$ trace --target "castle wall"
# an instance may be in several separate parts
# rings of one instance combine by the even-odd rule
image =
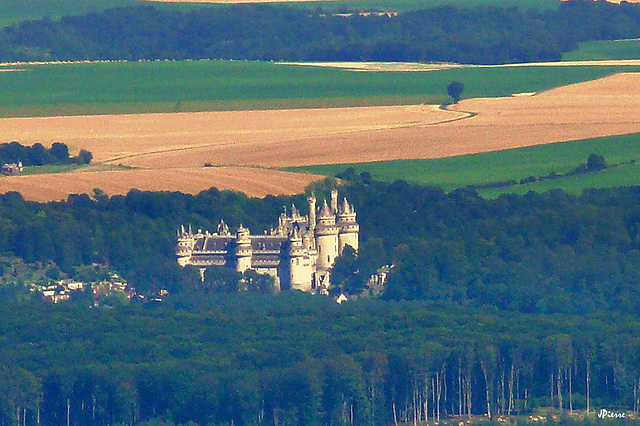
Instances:
[[[312,267],[310,259],[308,256],[300,256],[296,257],[292,257],[289,262],[290,264],[290,285],[291,289],[294,289],[308,292],[312,290]]]
[[[236,266],[236,270],[241,273],[243,273],[248,270],[251,269],[251,257],[249,256],[243,256],[237,258]]]
[[[349,232],[347,233],[339,233],[339,254],[342,254],[345,246],[348,245],[352,247],[357,252],[359,248],[359,238],[357,232]]]

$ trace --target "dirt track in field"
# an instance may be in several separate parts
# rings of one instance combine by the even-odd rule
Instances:
[[[19,189],[27,199],[64,199],[68,193],[90,192],[97,186],[109,194],[122,193],[133,187],[145,190],[175,190],[194,193],[210,186],[243,191],[250,195],[285,194],[299,192],[316,177],[270,171],[262,168],[420,158],[434,158],[608,135],[640,132],[640,73],[617,75],[596,81],[563,87],[531,96],[516,96],[507,98],[466,100],[446,111],[424,105],[385,107],[131,115],[0,119],[0,132],[5,140],[17,140],[24,144],[66,142],[74,152],[81,148],[92,151],[96,162],[135,167],[131,170],[73,173],[61,175],[23,176],[0,179],[0,192]],[[222,167],[203,167],[205,163]],[[471,118],[467,112],[477,114]]]

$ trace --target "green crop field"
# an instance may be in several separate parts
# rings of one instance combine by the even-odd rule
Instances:
[[[640,39],[633,39],[631,40],[603,41],[597,41],[582,43],[578,50],[564,54],[563,61],[609,60],[640,59]]]
[[[578,193],[587,188],[640,185],[640,134],[625,135],[559,143],[471,155],[429,160],[415,160],[305,167],[287,170],[301,171],[330,176],[343,172],[352,166],[358,174],[364,171],[369,172],[374,179],[385,181],[405,180],[409,182],[440,187],[447,191],[471,185],[479,186],[512,180],[519,181],[530,176],[539,177],[546,176],[552,173],[564,174],[574,169],[581,163],[585,163],[590,154],[602,155],[606,162],[610,167],[601,172],[582,174],[501,188],[482,189],[478,192],[487,197],[494,197],[502,193],[525,193],[529,191],[544,191],[552,189],[561,189],[573,193]]]
[[[65,15],[80,14],[112,7],[124,6],[138,3],[138,0],[3,0],[0,10],[0,25],[5,26],[17,22],[29,19],[39,19],[47,16],[55,19]]]
[[[353,72],[336,69],[285,65],[267,62],[223,61],[159,61],[145,62],[84,63],[16,66],[21,71],[0,73],[0,116],[45,116],[54,115],[256,109],[273,108],[293,108],[424,103],[435,104],[447,102],[446,87],[453,79],[465,83],[464,97],[484,97],[507,96],[514,93],[540,91],[554,87],[598,78],[621,71],[640,71],[640,67],[521,67],[491,68],[473,67],[425,72]]]
[[[486,189],[482,189],[478,191],[482,196],[489,198],[494,198],[505,193],[510,193],[523,195],[530,191],[532,191],[540,193],[555,189],[559,189],[572,194],[578,195],[585,190],[595,188],[608,188],[640,185],[640,163],[637,162],[610,168],[600,172],[583,174],[560,178],[555,180],[545,180],[523,185],[518,185],[508,188]]]

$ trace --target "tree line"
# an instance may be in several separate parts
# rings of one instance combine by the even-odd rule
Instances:
[[[77,157],[70,157],[68,146],[64,143],[54,142],[49,149],[39,143],[29,146],[25,146],[17,142],[0,143],[0,164],[13,163],[21,162],[25,166],[41,166],[51,164],[89,164],[94,156],[88,150],[81,149]]]
[[[26,303],[1,305],[0,376],[0,423],[7,425],[104,425],[127,424],[152,425],[192,424],[203,425],[389,425],[486,419],[495,420],[502,416],[518,416],[520,424],[536,416],[558,424],[580,423],[573,413],[605,409],[622,413],[637,409],[640,386],[640,330],[636,317],[605,313],[587,316],[505,313],[488,308],[469,308],[425,302],[386,302],[368,299],[338,305],[327,298],[293,292],[276,296],[258,296],[248,293],[224,296],[195,294],[170,297],[162,307],[129,307],[112,309]]]
[[[640,36],[640,6],[624,2],[619,5],[601,1],[572,0],[561,4],[558,10],[544,11],[523,11],[516,8],[485,7],[469,8],[446,6],[401,13],[396,16],[381,15],[339,14],[317,10],[313,11],[274,5],[239,5],[211,8],[205,7],[187,12],[160,9],[152,6],[125,7],[90,13],[80,16],[67,16],[55,21],[48,18],[23,22],[6,27],[0,34],[0,61],[201,59],[291,60],[296,61],[437,61],[482,64],[492,64],[560,60],[562,53],[576,49],[582,41],[633,38]]]
[[[334,282],[339,290],[354,294],[367,293],[367,281],[381,266],[390,265],[392,269],[382,296],[391,300],[431,300],[464,305],[492,305],[502,310],[536,313],[586,313],[604,310],[636,315],[640,313],[636,302],[640,296],[640,189],[635,187],[585,191],[580,197],[553,190],[544,194],[506,195],[487,200],[468,188],[446,193],[439,188],[423,187],[400,181],[390,184],[367,180],[353,183],[340,189],[356,207],[361,228],[361,245],[357,256],[349,250],[337,261]],[[73,195],[63,202],[39,203],[27,202],[17,193],[0,194],[0,245],[4,254],[15,256],[29,263],[54,264],[63,272],[71,275],[91,264],[108,265],[144,294],[164,289],[177,293],[202,285],[198,271],[178,267],[174,252],[177,228],[182,224],[213,231],[222,218],[233,228],[243,224],[258,235],[273,227],[282,207],[295,203],[304,214],[306,202],[303,196],[256,199],[237,193],[212,188],[197,195],[132,191],[125,195],[109,197],[97,189],[93,195]],[[206,284],[204,291],[236,291],[237,277],[225,278],[224,273]],[[317,192],[318,198],[326,197],[327,193],[321,187]],[[268,284],[255,282],[257,287],[268,290]]]

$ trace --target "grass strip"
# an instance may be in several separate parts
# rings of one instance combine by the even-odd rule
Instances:
[[[581,174],[497,188],[478,189],[483,196],[494,197],[504,193],[524,193],[531,191],[543,192],[552,189],[561,189],[571,193],[578,193],[587,188],[599,188],[636,185],[640,184],[640,164],[633,163],[640,161],[640,134],[632,134],[581,140],[439,159],[407,160],[353,164],[344,164],[288,168],[289,171],[302,171],[321,175],[332,176],[343,173],[347,168],[353,168],[357,175],[363,172],[369,172],[373,179],[389,182],[403,180],[413,183],[440,187],[447,191],[469,186],[484,186],[513,180],[518,182],[529,177],[543,177],[554,173],[564,174],[574,169],[581,163],[585,163],[590,154],[602,155],[609,167],[601,172]]]

